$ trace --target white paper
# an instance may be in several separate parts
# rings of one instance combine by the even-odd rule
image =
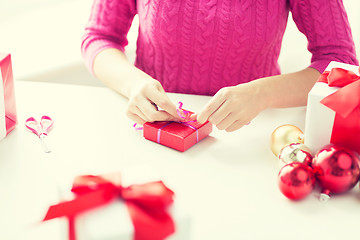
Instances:
[[[85,213],[77,216],[75,225],[76,229],[77,240],[132,240],[134,235],[134,229],[126,206],[121,200],[112,202],[108,205],[100,207],[96,209],[88,211]]]
[[[330,143],[333,126],[336,113],[334,111],[320,103],[322,99],[338,90],[338,87],[330,87],[325,83],[317,82],[308,94],[308,98],[306,116],[305,132],[304,143],[314,154],[324,146]],[[359,67],[353,65],[332,61],[328,66],[325,71],[329,71],[333,68],[341,68],[353,71],[354,73],[359,74]]]
[[[76,229],[77,240],[133,240],[134,232],[133,225],[125,204],[121,200],[115,201],[110,204],[87,212],[78,216],[75,223]],[[188,214],[183,210],[175,203],[170,210],[171,215],[175,223],[176,232],[167,238],[167,240],[190,240],[190,234],[191,220]]]

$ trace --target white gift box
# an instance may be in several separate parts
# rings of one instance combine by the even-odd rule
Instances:
[[[320,101],[331,94],[335,92],[340,88],[336,87],[329,87],[328,84],[321,82],[317,82],[308,94],[308,98],[306,114],[305,133],[304,143],[314,154],[323,147],[331,142],[331,138],[336,114],[333,110],[320,103]],[[333,68],[342,68],[353,72],[359,76],[359,66],[352,65],[338,62],[332,61],[327,67],[325,71],[329,71]]]
[[[130,240],[134,239],[134,227],[125,202],[120,199],[118,199],[106,205],[92,209],[80,214],[76,215],[74,226],[75,226],[76,240]],[[169,212],[175,224],[175,233],[166,238],[166,240],[187,240],[191,239],[191,217],[182,205],[174,198],[174,202],[169,209]],[[130,168],[121,172],[122,186],[126,187],[131,184],[141,184],[149,182],[160,181],[153,173],[153,171],[146,168]],[[70,184],[61,184],[61,193],[66,199],[70,199],[69,192],[71,188]],[[63,221],[63,229],[68,228],[68,224]]]
[[[134,235],[134,229],[126,206],[123,201],[117,200],[108,205],[100,207],[77,216],[75,220],[76,238],[78,240],[132,240]],[[190,240],[190,220],[189,215],[182,211],[175,201],[172,208],[171,207],[170,212],[175,224],[175,233],[168,237],[167,240]]]

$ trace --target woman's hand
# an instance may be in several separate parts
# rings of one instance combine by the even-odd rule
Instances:
[[[132,120],[139,124],[144,124],[145,122],[164,121],[178,121],[181,119],[177,114],[176,107],[169,99],[160,83],[156,80],[149,77],[145,79],[143,79],[136,84],[134,84],[129,95],[129,100],[126,114]]]
[[[95,58],[93,67],[95,76],[102,80],[105,84],[122,95],[129,99],[126,115],[138,124],[142,124],[146,122],[161,121],[168,121],[179,120],[180,118],[177,114],[176,107],[169,99],[160,83],[144,72],[133,65],[129,63],[124,53],[117,49],[113,48],[109,48],[100,52]]]
[[[246,83],[235,86],[223,88],[219,90],[205,106],[197,115],[197,120],[201,123],[208,121],[217,126],[218,129],[230,132],[240,129],[243,126],[247,124],[260,112],[266,108],[261,95],[257,86],[250,83]]]
[[[293,107],[306,105],[308,93],[321,73],[311,67],[302,70],[294,73],[285,74],[262,78],[232,87],[227,87],[222,89],[215,95],[198,115],[194,116],[200,122],[204,122],[208,120],[214,124],[220,129],[224,129],[227,131],[235,131],[252,120],[258,113],[266,108]],[[98,54],[94,60],[93,70],[95,75],[111,88],[123,95],[129,99],[127,114],[131,119],[140,124],[147,122],[157,121],[180,120],[177,114],[175,105],[170,101],[159,82],[128,62],[124,53],[117,49],[113,48],[109,48],[104,50]],[[158,112],[158,107],[162,109]]]

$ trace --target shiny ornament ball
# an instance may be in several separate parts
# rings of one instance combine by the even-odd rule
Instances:
[[[360,161],[359,157],[356,152],[344,147],[341,147],[333,144],[329,144],[318,151],[318,153],[314,156],[312,164],[314,171],[315,176],[319,183],[322,188],[323,194],[329,195],[329,193],[342,193],[347,191],[354,187],[358,181],[360,176]]]
[[[312,191],[315,185],[315,177],[313,173],[313,169],[308,165],[303,163],[297,162],[292,162],[282,167],[278,175],[278,185],[281,192],[288,198],[292,200],[299,200],[304,198],[308,196]]]
[[[289,163],[294,162],[299,162],[304,163],[308,165],[311,165],[312,160],[313,156],[310,149],[305,145],[301,143],[291,143],[282,148],[280,152],[279,153],[278,157],[280,161],[280,165],[283,166]]]
[[[305,143],[303,138],[304,134],[297,126],[287,124],[285,125],[280,126],[274,130],[271,136],[271,149],[273,153],[277,156],[282,148],[286,145],[290,144],[291,143]]]

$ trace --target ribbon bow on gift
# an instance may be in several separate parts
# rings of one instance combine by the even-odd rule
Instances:
[[[325,71],[320,77],[318,81],[326,83],[331,87],[342,87],[334,93],[328,96],[321,100],[322,104],[328,107],[345,118],[351,113],[358,109],[360,105],[360,76],[356,75],[354,72],[340,68],[334,68],[330,71]]]
[[[71,191],[75,193],[75,199],[57,204],[50,207],[43,221],[65,216],[69,218],[69,240],[75,240],[74,217],[80,213],[109,203],[117,198],[121,198],[126,204],[135,229],[135,233],[134,240],[157,240],[164,239],[175,231],[174,223],[167,211],[167,207],[173,203],[173,199],[174,193],[168,188],[161,181],[148,183],[139,185],[131,185],[128,187],[124,187],[119,184],[115,183],[116,178],[110,175],[102,176],[84,175],[76,178],[73,184]],[[115,177],[119,178],[119,173]]]
[[[177,113],[180,118],[181,118],[181,122],[186,122],[186,123],[190,122],[194,122],[197,121],[193,119],[192,120],[191,115],[195,113],[190,111],[189,111],[182,108],[183,104],[182,102],[178,102]]]

